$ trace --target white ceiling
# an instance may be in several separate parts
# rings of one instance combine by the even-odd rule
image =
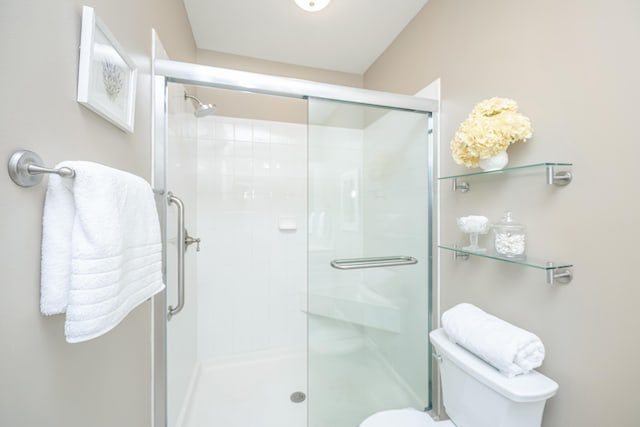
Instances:
[[[306,12],[297,7],[293,0],[184,0],[196,43],[198,48],[311,67],[359,74],[363,74],[429,0],[333,0],[326,9],[315,13]]]

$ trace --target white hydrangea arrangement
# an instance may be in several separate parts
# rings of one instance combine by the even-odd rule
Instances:
[[[468,117],[460,126],[450,144],[453,158],[457,163],[469,167],[478,167],[480,161],[489,158],[507,150],[510,144],[519,141],[525,141],[532,137],[532,129],[530,120],[518,112],[517,103],[510,99],[494,97],[477,104]]]

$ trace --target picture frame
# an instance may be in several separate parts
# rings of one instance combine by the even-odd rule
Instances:
[[[93,8],[83,5],[79,64],[77,101],[82,105],[98,114],[116,126],[130,133],[134,132],[135,100],[137,77],[137,69],[132,61],[118,42],[102,21],[96,15]]]

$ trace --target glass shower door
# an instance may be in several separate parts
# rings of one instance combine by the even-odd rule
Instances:
[[[429,114],[309,98],[308,159],[308,325],[309,427],[354,427],[375,412],[387,409],[412,407],[422,410],[430,406],[429,385],[428,326],[429,321],[430,231],[430,177]]]
[[[186,253],[185,308],[166,323],[166,427],[307,427],[306,289],[307,150],[306,101],[200,87],[197,92],[199,99],[218,104],[217,115],[196,118],[191,100],[184,98],[185,87],[173,82],[168,86],[166,188],[184,201],[186,225],[191,236],[202,238],[201,246],[191,245]],[[176,208],[167,205],[167,279],[166,306],[176,306],[178,298],[176,254]],[[246,113],[247,117],[235,116],[237,112]]]

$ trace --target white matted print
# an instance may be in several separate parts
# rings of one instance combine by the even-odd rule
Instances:
[[[124,130],[133,133],[134,127],[135,96],[137,76],[137,70],[133,63],[102,21],[95,15],[93,7],[83,6],[77,101]]]

